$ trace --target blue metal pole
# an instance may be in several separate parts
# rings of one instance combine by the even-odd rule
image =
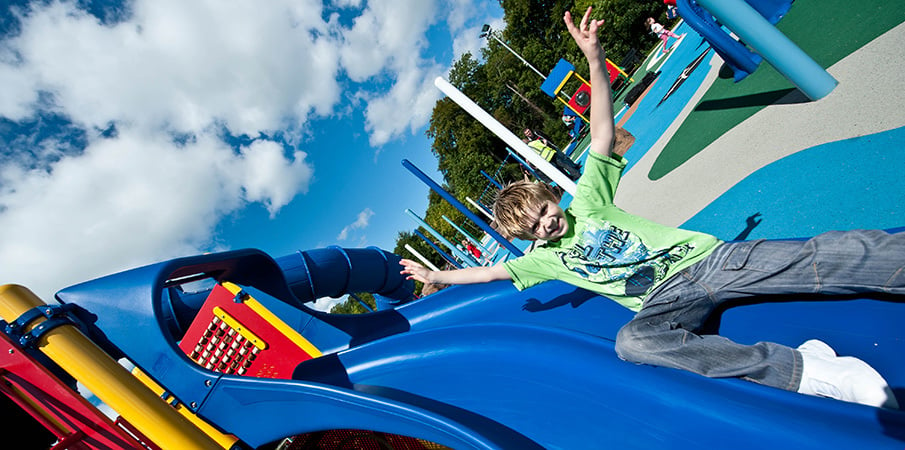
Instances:
[[[495,186],[499,189],[502,189],[502,185],[498,182],[492,177],[483,170],[479,172],[486,178]]]
[[[697,0],[698,3],[706,9],[719,21],[738,36],[812,100],[818,100],[829,94],[839,82],[768,21],[744,0]]]
[[[444,251],[432,241],[429,239],[422,233],[415,228],[414,233],[424,241],[438,253],[442,257],[449,263],[456,267],[461,269],[463,266],[450,255]]]
[[[464,205],[440,186],[408,160],[404,159],[402,165],[420,179],[438,194],[465,215],[504,247],[515,257],[523,256],[523,252],[510,242]]]
[[[424,228],[441,243],[449,248],[452,253],[463,261],[467,265],[471,267],[480,266],[471,256],[460,250],[452,243],[429,225],[420,217],[408,208],[404,211]]]
[[[511,149],[507,147],[506,149],[513,158],[524,168],[530,172],[533,177],[540,179],[537,173],[531,166],[528,162],[527,162]]]

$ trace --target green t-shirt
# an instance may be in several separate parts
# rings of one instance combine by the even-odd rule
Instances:
[[[634,311],[639,311],[644,298],[654,287],[674,274],[706,257],[721,241],[710,235],[668,227],[625,212],[612,203],[626,161],[590,153],[587,159],[584,172],[579,180],[575,197],[564,213],[570,229],[560,240],[546,243],[524,256],[505,262],[504,266],[519,290],[553,279],[557,279],[604,295]]]

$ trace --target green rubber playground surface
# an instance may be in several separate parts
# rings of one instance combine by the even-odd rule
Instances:
[[[649,179],[658,180],[694,156],[723,134],[765,107],[779,102],[790,103],[808,102],[807,98],[771,66],[764,61],[755,72],[738,83],[733,82],[730,74],[715,81],[660,154],[648,174]],[[905,5],[899,0],[796,0],[788,14],[777,24],[777,28],[822,66],[827,68],[905,20]],[[894,73],[889,77],[902,77],[902,73]],[[864,71],[870,71],[871,67],[864,67]]]

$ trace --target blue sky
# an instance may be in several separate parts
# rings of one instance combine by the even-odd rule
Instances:
[[[439,180],[425,132],[433,105],[442,95],[432,84],[435,76],[446,75],[453,60],[466,49],[475,52],[483,43],[478,36],[483,22],[503,29],[502,12],[496,0],[275,0],[266,2],[213,0],[53,1],[12,0],[0,13],[0,229],[0,282],[25,284],[47,299],[56,290],[82,280],[165,259],[202,252],[254,247],[276,256],[325,245],[392,247],[398,232],[415,228],[403,210],[425,211],[428,190],[399,164],[405,157]]]

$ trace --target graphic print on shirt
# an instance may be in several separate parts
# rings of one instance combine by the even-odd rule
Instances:
[[[617,227],[606,221],[579,219],[576,230],[578,238],[570,248],[558,253],[564,267],[591,282],[613,285],[614,290],[625,296],[642,296],[655,284],[666,277],[669,267],[675,262],[680,260],[692,250],[692,245],[686,244],[666,249],[650,250],[637,235]]]

